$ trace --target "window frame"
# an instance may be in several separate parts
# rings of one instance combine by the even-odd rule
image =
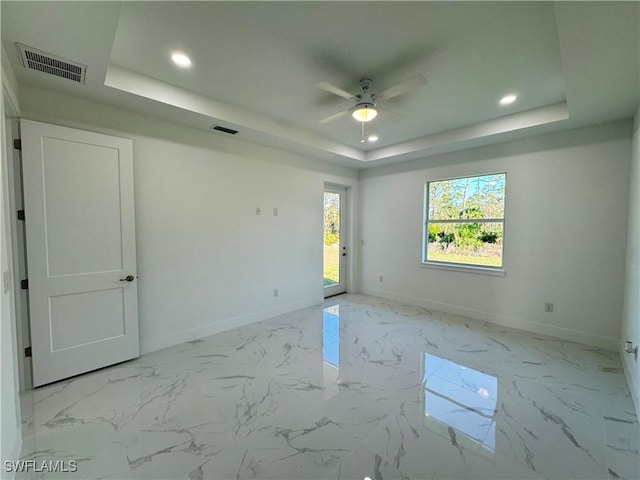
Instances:
[[[423,211],[421,255],[421,266],[429,268],[433,268],[452,271],[462,271],[468,273],[477,273],[500,276],[506,275],[505,264],[505,251],[506,221],[507,203],[506,199],[507,193],[507,171],[494,172],[468,175],[464,175],[428,180],[425,182],[423,195]],[[490,176],[492,175],[503,175],[505,185],[503,203],[503,218],[455,219],[429,221],[429,188],[431,183]],[[429,235],[429,223],[502,223],[502,244],[501,267],[457,262],[450,262],[428,259],[428,241]]]

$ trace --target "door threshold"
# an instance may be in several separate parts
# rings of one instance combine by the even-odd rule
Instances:
[[[335,297],[340,295],[344,295],[348,292],[340,292],[342,293],[338,293],[330,295],[324,297],[325,300],[329,298]]]

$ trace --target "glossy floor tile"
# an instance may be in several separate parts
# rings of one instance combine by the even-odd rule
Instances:
[[[617,353],[361,295],[346,295],[327,300],[324,304],[149,354],[138,359],[22,394],[24,444],[21,459],[77,461],[77,472],[32,472],[20,474],[17,478],[222,479],[249,478],[284,479],[575,479],[640,478],[639,426]]]

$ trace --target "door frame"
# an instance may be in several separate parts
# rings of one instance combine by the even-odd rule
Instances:
[[[33,388],[33,383],[31,365],[31,358],[25,356],[25,349],[30,346],[30,328],[28,308],[28,291],[20,288],[21,280],[27,278],[26,269],[25,223],[17,218],[17,211],[23,209],[23,198],[21,160],[21,152],[13,147],[13,140],[20,140],[20,114],[7,91],[3,91],[5,108],[5,116],[7,164],[7,186],[8,208],[9,218],[7,224],[8,230],[7,234],[11,247],[12,258],[10,267],[13,292],[14,314],[16,333],[16,345],[19,391],[23,391]]]
[[[330,183],[325,183],[323,191],[323,219],[324,217],[324,192],[337,193],[341,195],[340,210],[340,235],[339,252],[340,258],[339,262],[340,282],[338,285],[327,287],[323,285],[323,292],[324,298],[348,292],[347,288],[349,279],[348,273],[350,261],[349,237],[348,233],[350,228],[349,221],[349,187]],[[324,269],[324,248],[323,250],[323,271]]]

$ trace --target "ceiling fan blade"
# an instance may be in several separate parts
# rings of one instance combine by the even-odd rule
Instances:
[[[332,121],[346,114],[350,111],[348,108],[347,110],[343,110],[341,111],[328,116],[320,120],[320,123],[327,123]]]
[[[376,108],[382,112],[385,118],[396,120],[403,118],[403,116],[383,106],[376,104]]]
[[[377,94],[376,98],[380,98],[386,100],[399,96],[421,87],[426,83],[426,79],[420,74],[416,74],[411,77],[405,81],[395,85]]]
[[[313,85],[325,91],[344,98],[349,99],[354,99],[355,97],[354,95],[328,82],[319,82]]]

